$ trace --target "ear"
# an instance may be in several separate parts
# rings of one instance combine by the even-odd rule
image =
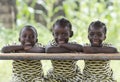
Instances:
[[[36,44],[38,41],[38,39],[36,39]]]
[[[52,32],[53,37],[54,35],[54,33]]]
[[[89,40],[89,35],[87,36],[88,38]]]
[[[19,41],[20,43],[20,38],[18,39]]]
[[[70,31],[70,37],[74,36],[73,35],[73,31]]]
[[[106,35],[104,38],[105,41],[106,37]]]

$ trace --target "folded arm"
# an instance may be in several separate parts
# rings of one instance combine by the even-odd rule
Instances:
[[[25,52],[30,53],[44,53],[45,52],[45,48],[41,47],[32,47],[31,49],[25,50]]]
[[[70,49],[69,51],[68,49],[55,46],[56,47],[52,46],[49,46],[51,47],[46,47],[45,51],[48,53],[70,53]]]
[[[82,45],[76,44],[69,43],[65,44],[60,44],[58,45],[62,48],[65,48],[71,51],[76,52],[82,52],[83,50],[83,49]]]
[[[8,53],[20,50],[23,50],[24,49],[23,46],[19,45],[9,45],[11,46],[7,46],[3,47],[1,51],[4,53]]]
[[[86,53],[117,53],[118,52],[116,48],[112,47],[94,47],[86,46],[84,47],[83,48],[83,52]]]

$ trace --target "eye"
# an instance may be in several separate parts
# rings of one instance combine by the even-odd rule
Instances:
[[[92,32],[88,35],[93,36],[94,36],[94,33]]]

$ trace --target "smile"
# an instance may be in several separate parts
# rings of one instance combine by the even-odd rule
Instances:
[[[28,46],[32,44],[29,42],[25,42],[25,45],[29,45]]]
[[[61,44],[65,43],[65,41],[58,41],[59,44]]]

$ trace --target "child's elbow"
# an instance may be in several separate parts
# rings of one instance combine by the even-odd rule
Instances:
[[[115,47],[114,49],[114,53],[118,53],[118,51]]]
[[[115,48],[114,48],[110,51],[113,53],[118,53],[118,50]]]
[[[40,53],[45,53],[45,48],[41,48]]]
[[[47,47],[45,50],[46,53],[60,53],[61,52],[60,48],[56,47]]]
[[[7,48],[5,47],[4,46],[1,50],[2,53],[7,53]]]

